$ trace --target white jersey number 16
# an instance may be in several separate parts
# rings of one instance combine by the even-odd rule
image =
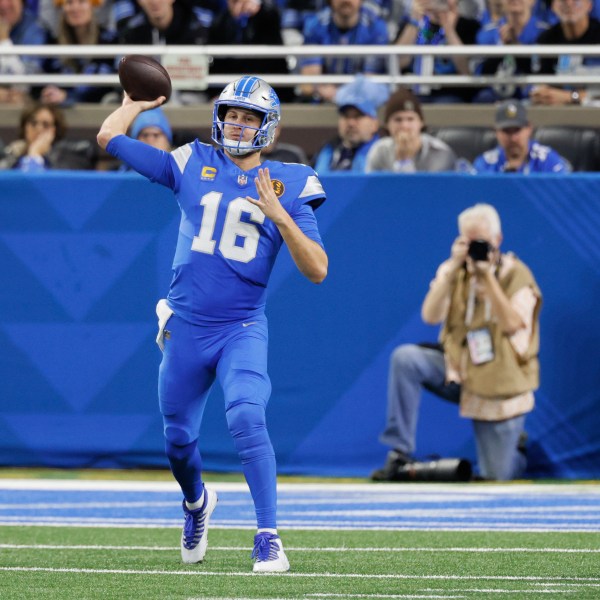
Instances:
[[[225,258],[246,263],[255,258],[257,251],[260,235],[259,228],[252,223],[262,224],[266,217],[259,208],[249,202],[245,198],[239,197],[230,202],[228,208],[219,244],[219,250]],[[218,207],[223,194],[219,192],[209,192],[203,196],[200,203],[204,209],[199,235],[193,237],[192,250],[209,254],[214,254],[216,242],[213,238],[218,212]],[[242,212],[250,214],[250,219],[253,223],[241,222]],[[241,237],[241,246],[235,243]]]

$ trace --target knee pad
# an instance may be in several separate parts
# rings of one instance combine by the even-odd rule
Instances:
[[[266,427],[265,408],[261,405],[246,403],[240,403],[230,407],[226,413],[229,430],[233,438],[236,449],[243,464],[266,457],[274,457],[274,451]]]
[[[192,433],[191,428],[184,423],[179,421],[172,416],[168,415],[163,415],[164,433],[167,442],[176,446],[186,446],[197,439],[197,432]]]
[[[262,405],[245,402],[241,402],[229,407],[226,413],[227,422],[229,430],[234,439],[241,436],[248,435],[261,429],[266,429],[266,419],[265,410]]]
[[[266,407],[271,391],[271,384],[268,375],[252,371],[240,369],[235,369],[229,375],[223,386],[227,410],[231,407],[240,403],[244,403],[261,404]]]

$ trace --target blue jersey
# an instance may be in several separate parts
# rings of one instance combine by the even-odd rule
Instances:
[[[303,32],[305,45],[387,45],[389,41],[386,22],[365,7],[361,7],[359,22],[353,27],[347,30],[341,30],[334,24],[331,8],[327,8],[310,17],[306,21]],[[300,67],[316,64],[321,65],[324,74],[333,74],[381,73],[385,71],[385,60],[379,56],[343,57],[328,57],[316,56],[314,57],[304,57],[299,61]]]
[[[570,163],[550,147],[534,141],[530,141],[528,158],[521,167],[518,172],[523,174],[536,173],[569,173],[572,169]],[[484,153],[475,159],[473,166],[477,173],[494,173],[505,172],[507,169],[507,159],[504,150],[499,146]]]
[[[500,30],[507,22],[505,16],[498,21],[486,25],[481,28],[477,34],[477,44],[482,45],[502,45]],[[518,37],[518,44],[535,44],[539,35],[550,28],[548,23],[536,17],[532,16],[523,29]]]
[[[166,186],[175,192],[181,212],[179,234],[173,266],[173,277],[167,301],[176,314],[189,322],[201,325],[245,320],[264,313],[267,283],[283,239],[274,223],[264,215],[260,209],[246,200],[246,196],[258,197],[254,181],[259,168],[268,167],[274,190],[282,205],[305,235],[322,246],[313,210],[325,201],[325,193],[314,171],[305,165],[268,161],[248,171],[241,170],[225,153],[197,140],[168,153],[121,135],[112,139],[107,146],[108,152],[126,162],[151,180]]]

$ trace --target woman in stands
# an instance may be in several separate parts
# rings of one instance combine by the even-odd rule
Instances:
[[[65,45],[94,45],[117,44],[117,39],[115,33],[100,26],[97,21],[95,13],[96,8],[102,4],[102,0],[55,0],[61,11],[57,38],[52,41],[56,44]],[[67,56],[47,59],[43,69],[48,73],[77,74],[111,74],[116,72],[115,61],[114,57],[84,57]],[[70,88],[61,88],[54,85],[48,85],[43,88],[41,94],[41,100],[47,103],[64,105],[79,102],[100,102],[107,93],[113,93],[112,89],[95,86],[82,85]]]
[[[55,106],[38,103],[23,109],[20,119],[19,138],[7,146],[3,156],[0,160],[0,169],[12,169],[27,172],[40,172],[50,169],[95,169],[95,147],[88,140],[74,141],[64,139],[67,129],[66,121],[61,110]]]

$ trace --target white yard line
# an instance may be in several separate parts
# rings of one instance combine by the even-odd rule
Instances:
[[[263,573],[257,574],[250,571],[237,572],[221,571],[179,570],[109,569],[62,568],[42,567],[6,567],[0,566],[0,572],[42,572],[88,574],[155,575],[189,576],[196,577],[219,576],[279,577],[294,578],[306,578],[375,579],[420,580],[489,581],[543,582],[549,584],[553,582],[576,583],[600,583],[600,577],[515,576],[461,575],[419,575],[390,573],[386,574],[328,573],[298,573],[294,572],[280,573]]]
[[[581,533],[597,533],[600,529],[600,525],[588,526],[579,526],[570,524],[547,526],[524,526],[517,523],[493,524],[483,522],[464,525],[449,526],[446,521],[426,525],[422,522],[408,523],[403,522],[390,526],[381,525],[381,522],[359,522],[349,525],[347,521],[337,522],[328,521],[328,525],[323,525],[321,521],[315,522],[289,522],[279,520],[279,529],[291,531],[391,531],[395,532],[408,531],[455,532],[487,532],[491,531],[525,533],[554,533],[558,532]],[[0,519],[0,526],[62,527],[93,528],[167,529],[181,529],[181,520],[171,520],[167,521],[153,520],[152,524],[144,520],[137,521],[112,519],[48,518],[35,521],[6,517]],[[228,522],[211,520],[211,529],[235,529],[256,530],[256,524],[249,519],[237,522]]]
[[[517,553],[590,554],[600,553],[600,549],[576,548],[523,548],[465,547],[317,547],[291,547],[286,545],[286,551],[299,552],[312,552],[316,551],[334,553],[359,552],[371,552],[394,553],[408,552],[413,553],[449,553]],[[178,546],[128,546],[106,545],[61,545],[39,544],[0,544],[0,549],[9,549],[14,550],[29,549],[58,550],[91,550],[142,551],[158,552],[179,550]],[[249,551],[251,546],[210,546],[210,551]]]

